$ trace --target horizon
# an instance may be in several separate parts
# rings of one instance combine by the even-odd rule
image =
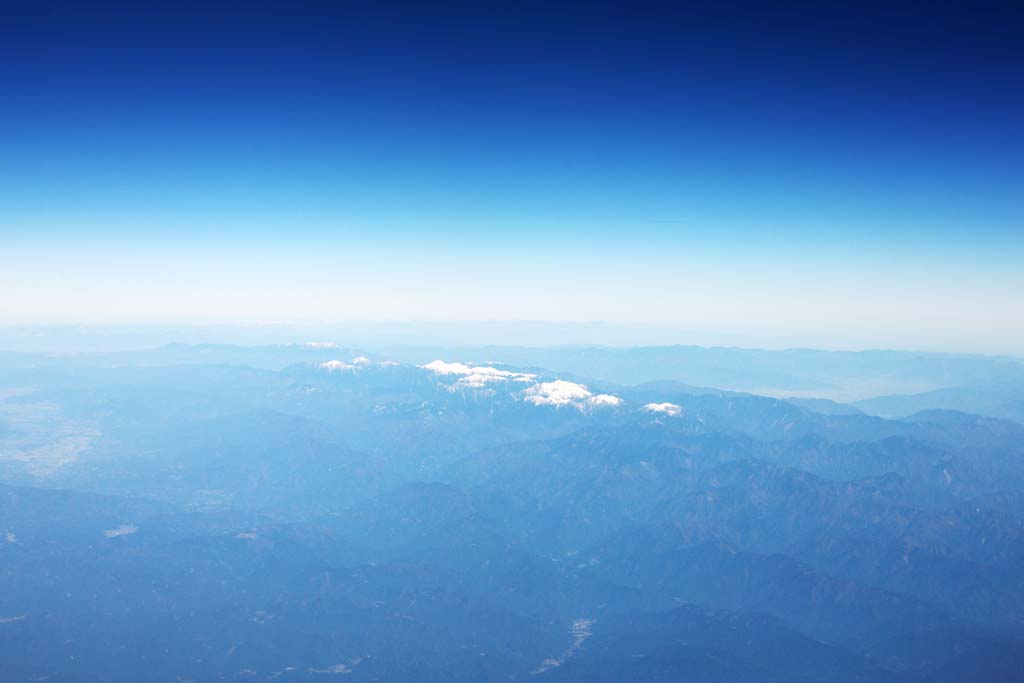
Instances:
[[[997,349],[955,348],[838,343],[804,343],[793,337],[774,339],[741,331],[722,332],[689,330],[664,324],[624,324],[605,321],[564,322],[527,320],[401,321],[361,321],[327,323],[306,321],[179,323],[136,322],[100,323],[76,322],[36,324],[20,323],[0,323],[0,352],[70,353],[75,351],[102,353],[152,349],[175,344],[191,346],[216,345],[247,347],[328,344],[333,346],[379,352],[391,349],[431,348],[454,351],[489,348],[521,348],[544,349],[573,348],[634,349],[671,347],[774,352],[811,351],[842,353],[892,353],[999,358],[1024,362],[1024,352]]]

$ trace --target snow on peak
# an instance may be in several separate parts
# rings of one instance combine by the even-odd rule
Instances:
[[[594,394],[584,385],[564,380],[554,380],[554,381],[538,383],[524,390],[523,395],[524,400],[535,405],[568,406],[572,406],[582,410],[601,407],[615,407],[622,404],[622,398],[607,394]]]
[[[325,341],[312,341],[304,343],[307,348],[318,349],[334,349],[339,347],[335,342]]]
[[[593,408],[603,408],[614,407],[623,403],[623,398],[605,393],[596,394],[582,384],[560,380],[555,380],[551,382],[541,382],[525,389],[522,393],[523,400],[538,405],[554,405],[559,408],[563,405],[570,405],[581,410]]]
[[[528,373],[520,373],[489,366],[470,366],[459,362],[449,363],[441,360],[437,360],[419,367],[433,372],[440,376],[454,375],[460,378],[450,387],[453,391],[457,389],[481,389],[494,382],[514,381],[519,382],[530,382],[536,377]]]
[[[359,356],[348,361],[333,360],[321,363],[318,367],[329,372],[335,372],[356,371],[374,364],[366,357]],[[385,365],[384,362],[378,365]]]
[[[523,391],[524,400],[535,405],[549,405],[560,406],[574,404],[591,398],[593,394],[583,385],[563,380],[553,380],[555,381],[538,383]]]
[[[466,365],[462,363],[448,363],[439,359],[419,367],[433,372],[439,375],[465,375],[471,373],[471,369]]]
[[[451,363],[441,360],[436,360],[420,367],[441,377],[453,377],[458,379],[447,386],[450,391],[470,389],[490,394],[494,383],[505,382],[518,382],[530,385],[519,394],[522,400],[536,405],[565,406],[570,405],[581,410],[587,410],[598,407],[614,407],[622,404],[622,399],[608,394],[594,394],[586,386],[565,380],[538,382],[535,374],[511,371],[488,365],[472,365],[456,362]]]
[[[611,406],[613,407],[622,405],[622,399],[613,395],[605,394],[599,394],[591,397],[587,402],[592,406]]]
[[[682,414],[682,408],[678,405],[666,402],[662,403],[649,403],[643,406],[644,412],[661,413],[671,416]]]
[[[355,366],[349,363],[339,360],[332,360],[320,364],[318,368],[331,372],[347,371],[354,370]]]

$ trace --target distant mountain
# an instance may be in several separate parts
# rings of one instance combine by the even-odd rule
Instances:
[[[811,411],[825,415],[850,415],[863,413],[859,409],[851,405],[837,402],[826,399],[814,398],[786,398],[788,402]]]
[[[865,412],[886,417],[905,417],[919,412],[935,410],[950,410],[1012,420],[1024,425],[1024,381],[1014,372],[1008,372],[1006,376],[984,384],[971,384],[947,387],[919,393],[878,396],[858,401],[856,407]]]

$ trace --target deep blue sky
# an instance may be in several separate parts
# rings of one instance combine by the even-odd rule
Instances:
[[[1024,92],[1021,15],[998,5],[925,3],[768,5],[589,3],[419,4],[263,2],[89,3],[5,1],[0,29],[0,239],[0,289],[0,321],[355,319],[537,319],[658,323],[750,333],[751,346],[789,330],[793,343],[1024,351]]]

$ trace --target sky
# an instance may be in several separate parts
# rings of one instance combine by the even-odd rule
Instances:
[[[124,3],[5,0],[0,8],[0,324],[536,321],[592,323],[678,331],[676,342],[962,351],[1024,354],[1024,19],[1010,4],[871,3],[512,3],[224,2]]]

